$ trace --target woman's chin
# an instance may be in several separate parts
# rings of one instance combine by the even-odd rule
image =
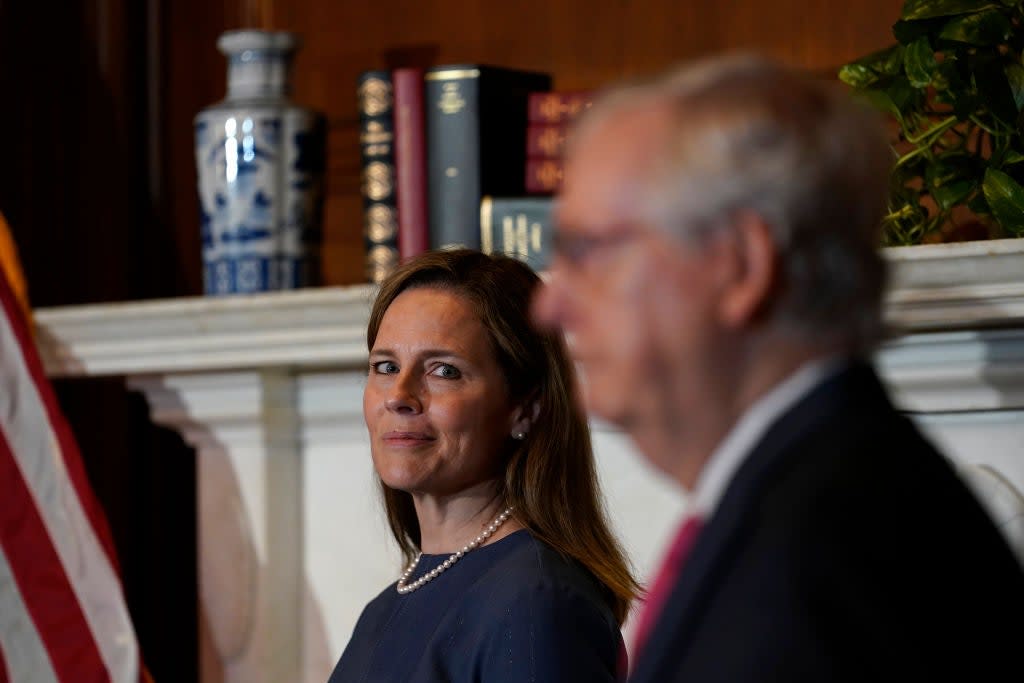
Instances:
[[[379,477],[383,484],[392,489],[407,492],[411,492],[417,489],[417,485],[421,483],[418,478],[407,472],[396,471],[392,470],[383,470],[378,469],[377,472]]]

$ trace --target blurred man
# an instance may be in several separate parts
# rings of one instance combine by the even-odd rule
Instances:
[[[550,282],[534,302],[537,321],[566,330],[583,369],[588,409],[626,430],[652,465],[691,494],[692,514],[683,522],[639,616],[633,682],[765,681],[990,680],[1022,673],[1024,574],[998,532],[943,458],[891,404],[867,358],[880,333],[885,269],[877,249],[891,158],[880,122],[832,86],[754,57],[730,57],[703,62],[649,82],[609,91],[581,120],[568,151]]]

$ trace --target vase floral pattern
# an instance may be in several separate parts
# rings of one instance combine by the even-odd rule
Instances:
[[[322,116],[288,101],[288,69],[296,38],[288,33],[247,30],[224,33],[217,44],[229,61],[227,98],[197,114],[195,122],[195,150],[197,167],[205,293],[214,295],[292,289],[320,284],[318,274],[324,156],[324,125]]]

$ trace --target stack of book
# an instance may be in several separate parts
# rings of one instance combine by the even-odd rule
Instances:
[[[553,92],[548,74],[475,64],[461,64],[432,67],[368,71],[360,75],[361,138],[367,279],[378,283],[398,263],[427,249],[461,246],[514,255],[539,270],[546,267],[550,248],[551,209],[561,176],[561,151],[568,123],[590,102],[590,92]],[[555,180],[532,182],[533,167],[552,167]]]
[[[565,144],[570,128],[576,117],[592,104],[593,91],[544,91],[531,93],[528,99],[528,122],[527,126],[525,194],[521,196],[485,196],[481,204],[481,225],[483,250],[490,253],[501,252],[521,258],[537,271],[546,269],[550,263],[553,225],[554,194],[560,191],[563,173],[563,157]]]
[[[589,91],[532,92],[528,100],[527,159],[526,191],[531,194],[551,194],[560,190],[563,174],[563,152],[568,131],[575,118],[591,104],[593,93]]]

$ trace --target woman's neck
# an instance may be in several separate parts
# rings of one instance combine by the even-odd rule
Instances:
[[[426,554],[442,554],[455,552],[473,540],[491,524],[507,507],[502,496],[495,493],[497,487],[493,481],[450,496],[441,497],[422,494],[412,494],[421,533],[421,551]],[[512,514],[482,545],[487,545],[501,539],[524,526]]]

